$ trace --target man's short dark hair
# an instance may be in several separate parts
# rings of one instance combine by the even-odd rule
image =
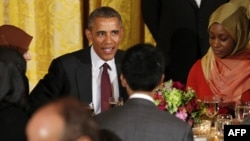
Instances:
[[[122,26],[122,19],[119,13],[114,9],[110,7],[104,6],[99,8],[98,8],[93,11],[89,16],[88,21],[88,29],[91,29],[93,25],[94,20],[97,18],[112,18],[114,17],[118,19],[120,26]]]
[[[127,50],[124,56],[121,67],[121,71],[128,84],[132,90],[150,91],[154,89],[160,82],[163,74],[164,72],[164,61],[162,53],[156,48],[153,45],[149,44],[137,44],[127,49]]]

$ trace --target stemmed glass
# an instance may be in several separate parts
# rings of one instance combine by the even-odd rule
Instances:
[[[218,114],[219,108],[219,98],[215,96],[205,96],[204,99],[204,104],[206,113],[205,111],[205,113],[211,120],[212,121],[213,121],[212,119]],[[212,123],[212,125],[214,125],[213,122]]]

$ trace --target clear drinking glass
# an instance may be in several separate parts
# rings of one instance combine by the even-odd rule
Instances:
[[[242,103],[237,103],[235,106],[235,116],[238,121],[241,122],[247,117],[250,116],[250,107],[249,103],[245,103],[241,102]]]
[[[204,98],[204,102],[206,113],[207,116],[212,119],[214,116],[215,118],[215,114],[216,116],[219,110],[219,98],[215,96],[205,96]]]
[[[224,125],[231,125],[232,123],[232,119],[233,121],[232,115],[228,114],[218,114],[216,120],[215,124],[216,134],[219,138],[223,138],[224,136]]]

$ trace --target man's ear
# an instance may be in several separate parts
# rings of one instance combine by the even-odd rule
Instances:
[[[162,74],[160,83],[163,83],[165,78],[165,74]]]
[[[163,73],[162,75],[158,85],[159,87],[164,81],[165,75]]]
[[[92,34],[90,30],[89,29],[85,29],[85,35],[89,42],[89,44],[92,44]]]
[[[127,87],[127,83],[125,78],[124,78],[123,74],[120,75],[121,85],[126,88]]]

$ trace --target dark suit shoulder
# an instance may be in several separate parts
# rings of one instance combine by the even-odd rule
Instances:
[[[91,64],[91,58],[90,51],[90,47],[89,47],[79,50],[69,53],[65,54],[54,59],[55,61],[59,60],[66,63],[69,61],[71,62],[74,59],[80,61],[85,64]],[[120,62],[123,56],[125,51],[118,49],[116,54],[115,57],[116,62]]]
[[[186,123],[168,112],[159,110],[152,102],[143,99],[143,100],[138,99],[130,99],[126,102],[125,102],[124,106],[114,108],[95,116],[94,117],[95,121],[99,124],[101,128],[104,128],[112,131],[118,135],[124,140],[128,141],[135,140],[151,141],[155,140],[162,141],[168,140],[175,141],[182,141],[184,137],[188,141],[192,141],[193,137],[191,127]],[[165,136],[166,132],[167,133],[174,136]],[[160,129],[155,134],[155,129]],[[136,130],[138,129],[144,129],[142,130]],[[119,128],[122,126],[124,128]]]
[[[59,58],[57,58],[52,61],[56,60],[54,61],[60,60],[60,61],[65,63],[68,64],[68,63],[72,63],[72,61],[80,61],[82,63],[91,63],[90,51],[90,47],[87,47],[89,48],[79,50],[69,53],[63,55],[58,57]]]

